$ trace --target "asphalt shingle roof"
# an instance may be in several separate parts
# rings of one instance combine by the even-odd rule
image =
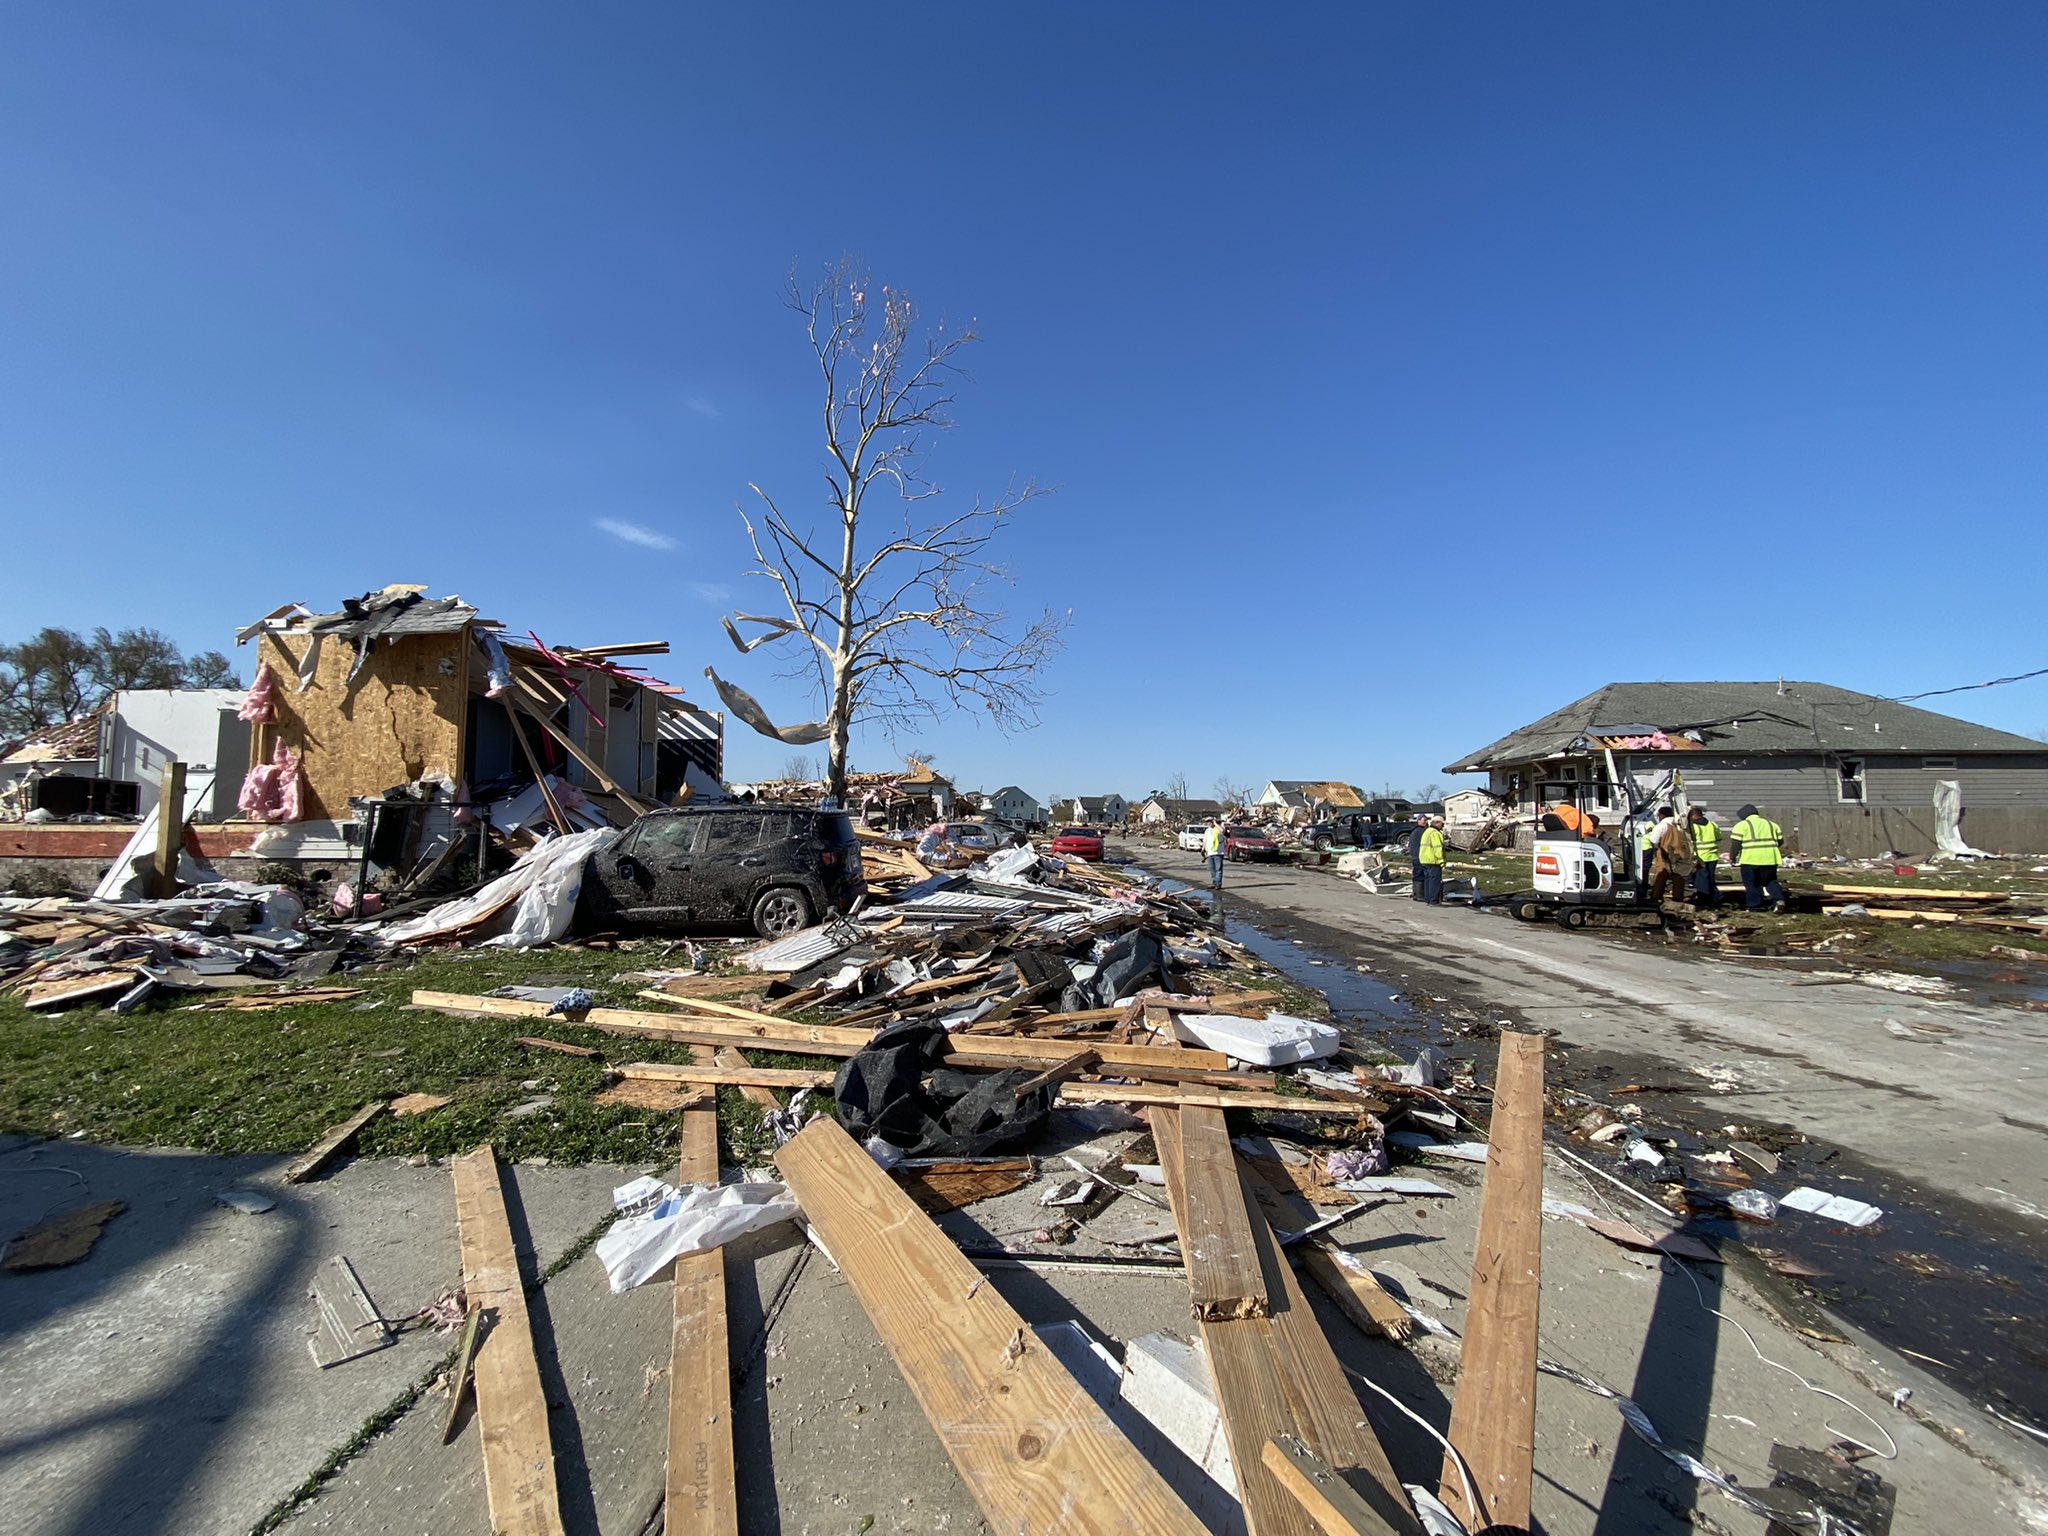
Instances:
[[[1445,767],[1445,772],[1466,772],[1539,759],[1567,750],[1588,734],[1621,734],[1614,728],[1652,726],[1671,734],[1697,729],[1707,750],[1725,753],[1859,752],[1950,753],[2048,753],[2047,743],[1820,682],[1756,682],[1646,682],[1609,684]]]

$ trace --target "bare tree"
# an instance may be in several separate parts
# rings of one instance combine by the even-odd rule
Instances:
[[[817,778],[817,762],[810,754],[793,754],[785,760],[782,771],[782,778],[786,781],[807,783]]]
[[[1212,791],[1216,798],[1227,809],[1248,808],[1256,792],[1252,786],[1231,779],[1227,776],[1219,776],[1212,786]]]
[[[1424,804],[1433,804],[1442,800],[1445,791],[1439,783],[1433,781],[1424,784],[1418,793],[1417,798],[1418,802]]]
[[[1187,776],[1183,773],[1175,773],[1166,782],[1165,797],[1170,800],[1183,802],[1191,798]]]
[[[946,706],[982,711],[1004,731],[1034,726],[1043,697],[1043,667],[1059,648],[1068,616],[1048,610],[1016,630],[996,603],[996,590],[1011,580],[990,552],[997,535],[1042,488],[1029,481],[947,516],[927,514],[943,490],[924,474],[925,435],[951,426],[962,352],[978,338],[972,329],[924,331],[908,296],[873,284],[859,264],[843,258],[809,291],[790,278],[785,300],[803,319],[822,379],[825,470],[831,513],[823,527],[799,526],[759,484],[750,485],[764,508],[753,518],[742,511],[761,577],[777,586],[788,617],[733,614],[724,627],[741,652],[785,639],[801,658],[793,674],[812,678],[826,709],[821,721],[778,729],[749,695],[706,670],[727,705],[755,729],[793,745],[828,742],[828,792],[843,798],[850,734],[856,720],[878,723],[891,733],[912,730]],[[743,639],[734,621],[759,627]]]

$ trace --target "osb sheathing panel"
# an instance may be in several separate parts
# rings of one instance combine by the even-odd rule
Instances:
[[[277,673],[277,722],[255,733],[251,755],[267,760],[279,739],[303,756],[305,787],[304,815],[309,819],[348,819],[350,797],[373,795],[426,775],[460,776],[463,725],[468,693],[469,636],[456,632],[380,640],[352,686],[347,680],[356,652],[347,641],[331,637],[324,643],[312,688],[298,693],[296,671],[310,641],[307,637],[266,634],[259,639],[259,658]]]

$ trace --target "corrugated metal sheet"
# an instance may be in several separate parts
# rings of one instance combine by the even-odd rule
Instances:
[[[855,941],[845,928],[837,925],[826,925],[802,931],[744,952],[739,958],[742,964],[757,972],[788,974],[821,962],[851,947]]]

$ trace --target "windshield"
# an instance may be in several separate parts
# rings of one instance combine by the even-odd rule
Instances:
[[[1240,839],[1263,839],[1264,835],[1260,829],[1246,826],[1233,826],[1226,829],[1229,836]]]

